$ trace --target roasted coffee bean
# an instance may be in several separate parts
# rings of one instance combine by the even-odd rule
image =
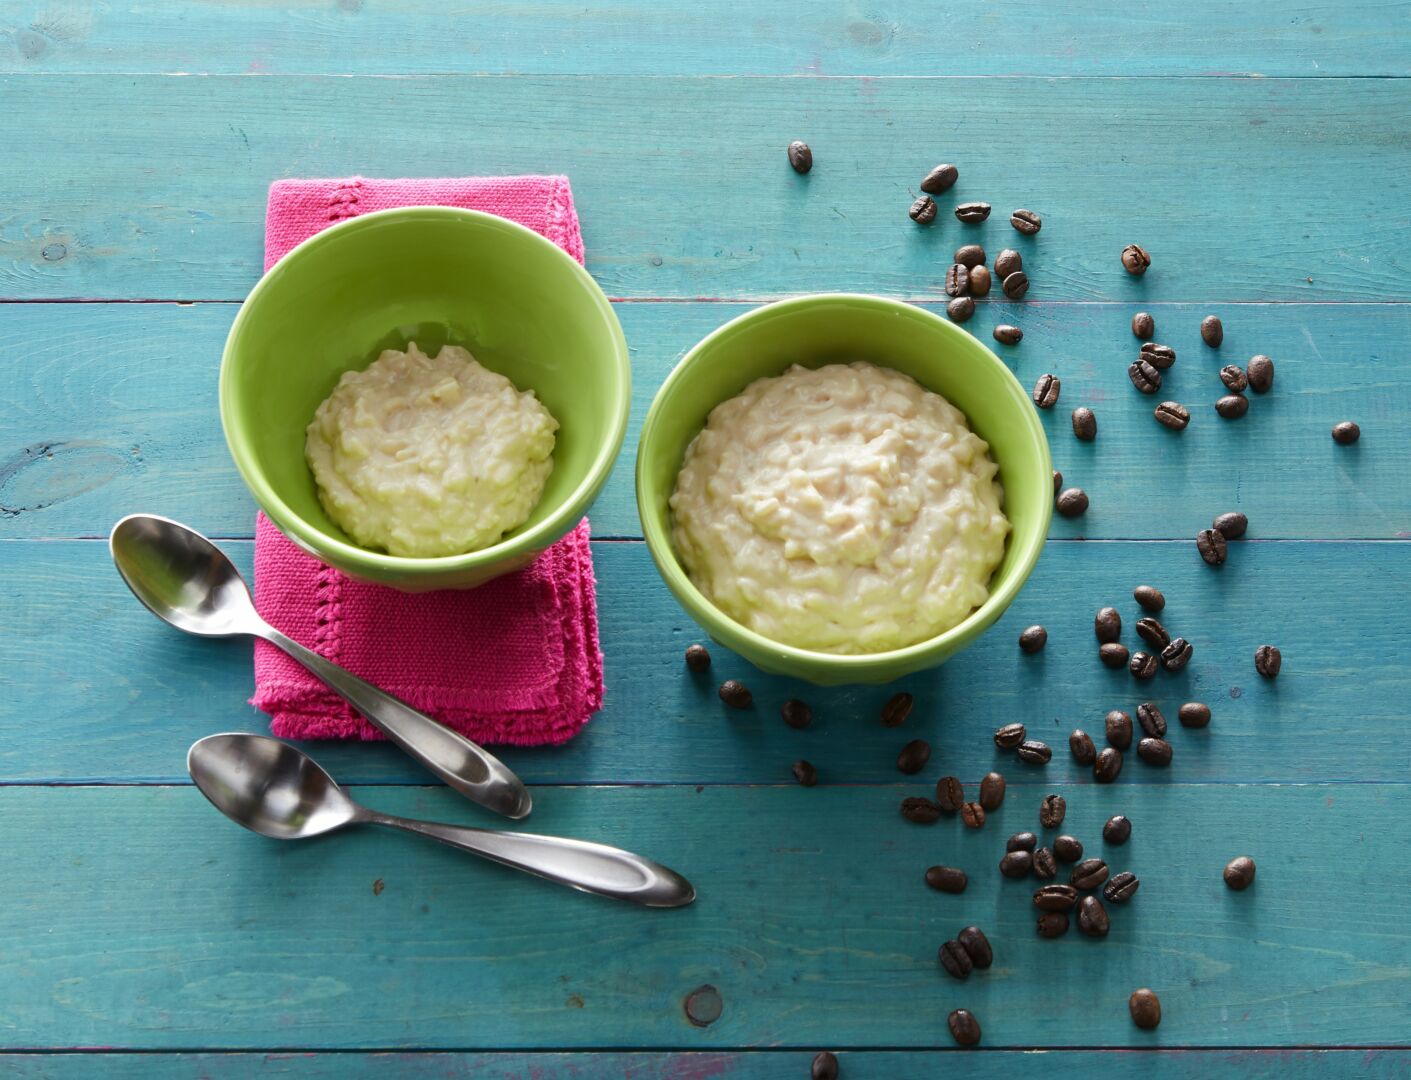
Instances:
[[[955,183],[958,178],[958,171],[955,165],[949,163],[937,164],[920,183],[920,190],[933,195],[942,193],[950,189]]]
[[[1140,348],[1139,358],[1145,360],[1159,370],[1167,370],[1173,366],[1177,358],[1175,350],[1169,346],[1152,342],[1146,342]]]
[[[1351,445],[1360,439],[1360,426],[1353,421],[1341,421],[1331,429],[1331,438],[1340,445]]]
[[[1109,746],[1100,751],[1094,766],[1094,777],[1097,783],[1112,783],[1117,779],[1121,771],[1123,758],[1120,750],[1113,746]]]
[[[798,174],[806,174],[811,170],[813,163],[813,157],[810,147],[804,142],[795,140],[788,145],[787,154],[790,165]]]
[[[1178,711],[1178,718],[1182,726],[1190,728],[1203,728],[1209,725],[1212,715],[1210,707],[1202,703],[1193,702],[1182,704]]]
[[[781,706],[781,717],[788,726],[795,729],[805,729],[811,724],[812,716],[810,707],[803,701],[796,699],[790,699]]]
[[[964,892],[968,884],[968,876],[965,871],[957,868],[941,865],[929,867],[925,874],[926,884],[935,890],[951,894],[959,894]]]
[[[983,202],[967,202],[957,204],[954,210],[956,218],[964,223],[979,223],[987,219],[992,209],[990,204]]]
[[[1133,592],[1134,599],[1144,609],[1153,612],[1159,612],[1165,607],[1165,597],[1160,591],[1150,585],[1139,585]]]
[[[1061,380],[1053,374],[1046,373],[1039,376],[1035,383],[1032,395],[1034,402],[1039,408],[1046,409],[1052,408],[1058,400],[1061,392]]]
[[[1172,758],[1172,746],[1162,738],[1148,737],[1139,741],[1137,748],[1138,756],[1146,763],[1160,767],[1168,766]]]
[[[1045,911],[1039,917],[1036,925],[1039,936],[1046,938],[1059,938],[1069,930],[1070,918],[1066,912],[1058,911]]]
[[[900,726],[908,717],[912,709],[914,701],[910,693],[900,692],[889,698],[881,710],[881,718],[883,725],[890,728]]]
[[[698,673],[708,670],[711,663],[711,657],[709,652],[703,645],[693,644],[685,650],[685,663],[688,670]]]
[[[1248,526],[1248,520],[1246,515],[1240,512],[1227,512],[1216,517],[1212,523],[1212,527],[1219,532],[1228,540],[1237,540],[1245,536]]]
[[[975,968],[982,970],[990,968],[993,962],[993,955],[991,946],[986,936],[978,926],[972,925],[964,927],[955,937],[965,949],[969,955]]]
[[[980,1042],[982,1035],[979,1022],[969,1010],[959,1008],[954,1010],[949,1014],[947,1019],[948,1027],[956,1044],[963,1047],[968,1047],[976,1045]]]
[[[1037,845],[1037,835],[1028,831],[1012,834],[1006,842],[1006,852],[1023,851],[1033,852]]]
[[[1120,750],[1125,750],[1130,746],[1133,733],[1133,725],[1131,716],[1122,710],[1113,710],[1108,712],[1105,718],[1105,731],[1107,740],[1110,745]]]
[[[1034,893],[1033,902],[1041,911],[1070,911],[1076,906],[1078,899],[1077,889],[1072,884],[1049,884],[1041,887]]]
[[[1034,235],[1040,231],[1042,224],[1041,218],[1035,213],[1026,209],[1018,209],[1013,212],[1010,218],[1011,225],[1018,231],[1026,235]]]
[[[981,806],[987,811],[993,811],[999,809],[1005,799],[1006,785],[1005,779],[1002,774],[993,771],[986,774],[980,782],[978,800]]]
[[[1193,645],[1183,637],[1176,637],[1161,651],[1160,658],[1162,667],[1169,672],[1177,672],[1188,664],[1193,654]]]
[[[952,939],[944,943],[938,951],[938,960],[942,968],[953,977],[962,980],[968,977],[973,969],[973,962],[964,947],[956,940]]]
[[[1262,394],[1268,391],[1273,385],[1275,373],[1274,364],[1269,357],[1261,354],[1252,357],[1246,366],[1246,370],[1249,388],[1255,392]]]
[[[936,786],[936,803],[940,809],[949,812],[958,812],[965,803],[963,784],[954,776],[945,776],[939,779]]]
[[[1069,746],[1072,757],[1078,764],[1087,765],[1093,764],[1096,759],[1096,749],[1093,738],[1081,729],[1076,729],[1069,735]]]
[[[1164,737],[1168,728],[1167,722],[1160,710],[1154,702],[1143,702],[1136,708],[1136,717],[1143,730],[1147,735],[1157,738]]]
[[[1258,673],[1265,678],[1272,679],[1277,677],[1281,668],[1281,653],[1278,648],[1270,645],[1261,645],[1255,651],[1255,666]]]
[[[1083,853],[1083,845],[1075,836],[1063,834],[1055,838],[1053,845],[1054,854],[1059,861],[1066,863],[1074,863],[1082,859]]]
[[[1095,439],[1097,434],[1097,424],[1095,415],[1091,409],[1086,407],[1079,407],[1072,412],[1072,426],[1075,436],[1082,441],[1091,441]]]
[[[982,298],[988,296],[992,287],[992,279],[989,269],[983,265],[979,265],[970,268],[969,275],[969,290],[971,297]]]
[[[1147,340],[1154,335],[1154,319],[1152,315],[1146,312],[1137,312],[1132,319],[1132,332],[1138,339]]]
[[[1032,863],[1032,852],[1022,851],[1006,852],[999,865],[1000,872],[1003,876],[1014,879],[1021,879],[1029,875]]]
[[[1163,401],[1154,410],[1154,415],[1158,422],[1172,430],[1181,431],[1189,425],[1190,414],[1187,408],[1175,401]]]
[[[1036,850],[1033,854],[1032,869],[1035,876],[1042,880],[1053,880],[1057,872],[1057,860],[1054,852],[1048,846]]]
[[[1046,828],[1056,828],[1061,824],[1066,814],[1066,801],[1061,795],[1049,794],[1042,799],[1039,811],[1040,824]]]
[[[966,322],[973,316],[975,309],[974,299],[967,295],[954,298],[947,303],[947,314],[951,321],[958,323]]]
[[[1024,742],[1026,737],[1026,729],[1022,723],[1013,723],[1002,726],[994,732],[994,743],[1001,749],[1014,749]]]
[[[1209,566],[1220,566],[1226,561],[1228,550],[1226,539],[1220,532],[1212,528],[1203,530],[1197,534],[1196,539],[1197,548],[1201,557]]]
[[[969,278],[969,270],[965,265],[957,262],[951,265],[945,275],[944,287],[947,295],[954,297],[962,296],[968,294]]]
[[[1132,829],[1131,821],[1125,815],[1115,815],[1106,822],[1103,829],[1103,838],[1107,843],[1115,845],[1125,844],[1130,837]]]
[[[1116,608],[1109,606],[1099,609],[1094,618],[1094,629],[1095,635],[1100,643],[1109,643],[1117,641],[1121,634],[1121,617]]]
[[[1101,858],[1087,858],[1075,865],[1070,875],[1070,882],[1074,888],[1085,891],[1091,891],[1099,888],[1108,877],[1108,866]]]
[[[1013,300],[1022,299],[1027,293],[1029,286],[1029,280],[1024,271],[1018,270],[1001,279],[1002,290],[1007,297]]]
[[[1248,386],[1248,378],[1244,370],[1237,365],[1226,365],[1219,371],[1219,377],[1227,389],[1233,393],[1242,393]]]
[[[1129,672],[1136,678],[1140,680],[1147,680],[1153,678],[1159,669],[1159,659],[1154,655],[1140,650],[1132,654],[1128,666]]]
[[[1023,761],[1030,764],[1045,764],[1052,758],[1052,749],[1046,744],[1037,740],[1026,740],[1016,749],[1017,756]]]
[[[811,1065],[811,1080],[837,1080],[839,1073],[838,1060],[834,1054],[826,1050],[816,1055]]]
[[[1023,652],[1032,654],[1042,650],[1047,640],[1047,630],[1042,626],[1036,624],[1025,629],[1019,636],[1019,646]]]
[[[1110,925],[1107,913],[1100,900],[1095,896],[1090,895],[1082,898],[1078,907],[1078,926],[1083,933],[1091,937],[1107,937]]]
[[[1129,652],[1125,645],[1114,643],[1103,643],[1099,649],[1099,657],[1102,663],[1109,668],[1118,669],[1125,667],[1129,660]]]
[[[913,221],[923,225],[930,225],[935,221],[937,214],[937,206],[934,200],[925,194],[915,200],[911,205],[908,212]]]
[[[1065,489],[1057,495],[1055,504],[1058,513],[1062,516],[1068,518],[1078,517],[1085,513],[1089,505],[1089,499],[1083,489],[1074,487]]]
[[[1000,324],[993,329],[993,337],[999,343],[1007,345],[1016,345],[1023,339],[1023,332],[1019,327],[1008,324]]]
[[[986,262],[986,254],[984,248],[978,244],[966,244],[956,250],[953,257],[955,263],[971,269]]]
[[[1138,878],[1128,870],[1113,875],[1103,887],[1103,895],[1109,902],[1118,903],[1127,903],[1138,890],[1140,883]]]
[[[1159,1025],[1161,1018],[1161,1008],[1159,998],[1150,988],[1142,988],[1133,992],[1129,998],[1129,1011],[1135,1025],[1144,1030],[1153,1030]]]
[[[1236,891],[1242,891],[1254,882],[1256,871],[1255,862],[1247,856],[1239,856],[1229,862],[1224,869],[1223,873],[1224,881],[1229,888]]]
[[[902,748],[897,759],[897,767],[902,773],[910,775],[921,771],[929,761],[931,754],[931,747],[925,740],[917,739],[909,742]]]
[[[723,702],[732,708],[743,709],[748,708],[752,703],[752,695],[749,689],[742,683],[736,680],[727,680],[721,684],[718,690],[718,695]]]
[[[965,802],[961,809],[961,819],[966,828],[979,829],[983,827],[986,819],[985,809],[977,802]]]
[[[901,807],[902,816],[913,823],[924,824],[932,824],[939,820],[941,813],[941,808],[930,800],[922,797],[907,797],[902,800]]]
[[[807,787],[812,787],[816,785],[818,780],[818,775],[816,767],[806,760],[801,759],[793,763],[792,768],[793,776],[800,785]]]
[[[1206,345],[1212,348],[1217,348],[1223,343],[1223,326],[1221,321],[1216,315],[1205,316],[1200,325],[1200,331],[1202,339]]]
[[[1221,418],[1229,420],[1242,418],[1248,411],[1249,403],[1247,398],[1241,394],[1230,394],[1222,397],[1216,402],[1215,407],[1217,413]]]
[[[997,255],[993,265],[995,276],[1002,281],[1011,274],[1022,270],[1022,255],[1015,249],[1002,249]]]
[[[1138,391],[1144,394],[1155,394],[1162,386],[1162,377],[1160,371],[1144,359],[1138,359],[1129,365],[1128,372],[1129,380]]]
[[[1155,617],[1146,616],[1138,620],[1135,626],[1136,632],[1148,646],[1155,650],[1160,650],[1170,643],[1170,634]]]
[[[1055,497],[1060,493],[1063,485],[1063,474],[1058,470],[1053,470],[1052,474],[1053,480],[1053,490]]]
[[[1139,245],[1133,244],[1123,248],[1121,255],[1122,264],[1129,274],[1138,275],[1144,274],[1150,265],[1151,261],[1149,254]]]

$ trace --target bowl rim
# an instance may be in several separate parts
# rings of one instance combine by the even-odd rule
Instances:
[[[916,662],[950,653],[997,620],[1029,578],[1045,544],[1052,517],[1052,499],[1043,499],[1042,520],[1020,552],[1011,579],[956,626],[911,645],[883,652],[852,654],[830,653],[788,645],[759,634],[722,611],[698,589],[680,563],[669,535],[663,531],[645,505],[644,478],[647,457],[670,390],[684,378],[684,372],[723,336],[736,332],[742,324],[786,310],[841,302],[921,319],[959,342],[967,352],[977,350],[996,370],[1018,405],[1024,428],[1040,449],[1044,472],[1052,472],[1052,462],[1047,436],[1023,386],[1007,365],[975,336],[917,304],[871,294],[836,292],[804,295],[759,305],[729,320],[705,336],[683,356],[658,389],[639,434],[635,479],[638,511],[646,544],[665,582],[691,615],[703,622],[708,633],[732,648],[738,642],[747,646],[736,651],[770,654],[772,658],[809,668],[826,667],[834,672],[868,676],[883,668],[915,670]],[[1014,543],[1013,528],[1008,543]]]
[[[280,530],[326,561],[346,563],[370,572],[409,577],[436,575],[483,567],[531,550],[544,549],[563,535],[586,510],[614,465],[625,438],[631,399],[631,360],[624,333],[608,298],[585,267],[560,247],[534,230],[497,215],[459,207],[416,206],[395,207],[363,214],[332,225],[297,244],[264,273],[242,303],[225,340],[219,373],[219,411],[227,445],[238,471],[260,507]],[[293,260],[346,234],[385,223],[390,219],[456,219],[512,234],[566,262],[603,317],[613,340],[620,390],[615,399],[608,432],[582,481],[563,500],[558,508],[533,527],[485,548],[457,555],[430,557],[395,556],[343,541],[310,524],[280,497],[257,466],[254,449],[236,421],[233,345],[249,320],[253,302],[286,273]]]

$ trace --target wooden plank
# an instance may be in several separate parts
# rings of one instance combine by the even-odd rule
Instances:
[[[707,0],[671,8],[641,0],[587,7],[577,0],[544,0],[531,6],[472,1],[451,9],[433,0],[407,0],[381,5],[354,0],[268,0],[261,4],[188,2],[117,10],[90,4],[9,5],[0,28],[0,72],[211,72],[371,74],[427,73],[618,74],[1132,75],[1217,75],[1235,71],[1275,75],[1406,75],[1410,64],[1406,7],[1369,0],[1347,4],[1301,3],[1294,12],[1276,6],[1160,1],[1133,8],[1060,9],[1039,0],[1014,0],[1000,8],[965,3],[925,10],[791,3],[762,6],[735,0]]]
[[[591,270],[614,296],[753,298],[838,288],[936,299],[947,256],[962,239],[1017,245],[1030,255],[1033,300],[1406,300],[1411,292],[1404,209],[1411,201],[1411,150],[1402,121],[1411,105],[1411,79],[1053,79],[502,77],[123,76],[11,75],[0,80],[0,146],[30,146],[37,132],[65,131],[38,152],[11,156],[0,191],[8,215],[0,223],[0,297],[239,299],[259,275],[265,191],[272,178],[302,175],[441,175],[560,171],[571,175],[582,214]],[[955,159],[963,171],[938,228],[920,229],[905,217],[914,187],[938,158]],[[999,208],[986,227],[962,228],[948,213],[953,201],[983,198]],[[817,164],[807,179],[788,170],[782,148],[800,136],[813,141]],[[1136,240],[1153,252],[1154,268],[1139,280],[1122,271],[1118,252]],[[1037,210],[1048,222],[1039,237],[1020,241],[1006,217],[1016,205]],[[1329,197],[1330,162],[1335,162],[1337,198]]]
[[[1189,402],[1196,420],[1182,436],[1167,432],[1151,418],[1152,400],[1133,392],[1124,371],[1135,351],[1126,304],[990,304],[969,325],[989,344],[992,324],[1013,319],[1028,331],[1019,347],[995,346],[1027,386],[1044,370],[1063,379],[1062,406],[1044,415],[1057,465],[1091,494],[1092,508],[1081,521],[1054,520],[1053,536],[1165,538],[1191,536],[1218,510],[1241,508],[1261,538],[1391,538],[1411,535],[1411,498],[1397,436],[1408,421],[1411,375],[1400,354],[1411,333],[1411,305],[1154,305],[1161,340],[1177,348],[1180,360],[1168,373],[1164,394]],[[227,454],[216,415],[216,371],[234,306],[20,304],[0,306],[0,399],[8,403],[0,424],[0,538],[103,536],[117,518],[138,508],[185,520],[217,537],[251,536],[254,510]],[[671,367],[700,338],[749,307],[735,304],[618,303],[617,310],[632,348],[634,387],[629,435],[614,475],[591,513],[598,537],[641,536],[632,485],[637,434],[652,398]],[[1254,399],[1251,415],[1234,424],[1217,419],[1211,405],[1223,388],[1214,375],[1220,363],[1243,363],[1256,351],[1276,357],[1276,391]],[[1096,406],[1102,431],[1097,444],[1078,444],[1069,431],[1069,411],[1080,402]],[[1227,341],[1217,353],[1199,342],[1198,321],[1211,310],[1224,317]],[[1351,417],[1360,421],[1366,435],[1356,448],[1337,447],[1328,436],[1333,421]]]
[[[1112,861],[1143,880],[1135,901],[1113,912],[1109,938],[1041,940],[1034,934],[1033,882],[1005,881],[995,870],[1007,832],[1033,827],[1043,784],[1017,785],[984,831],[965,830],[955,818],[928,829],[897,817],[898,787],[573,788],[543,791],[533,824],[542,831],[599,838],[672,861],[698,885],[699,902],[678,912],[650,912],[581,895],[410,837],[369,829],[313,843],[285,844],[238,832],[190,788],[0,788],[8,836],[0,1043],[9,1049],[48,1046],[279,1048],[529,1048],[932,1047],[945,1044],[944,1016],[963,1005],[982,1018],[988,1047],[1382,1045],[1404,1041],[1411,1000],[1411,950],[1384,858],[1408,840],[1403,783],[1210,789],[1174,784],[1072,789],[1065,828],[1100,851],[1100,823],[1119,810],[1135,821],[1134,839]],[[969,922],[986,929],[996,965],[960,985],[937,969],[936,946]],[[355,792],[384,812],[466,820],[475,815],[445,789],[381,788]],[[1148,984],[1163,997],[1163,1022],[1156,1035],[1138,1031],[1127,1016],[1127,993]],[[969,869],[972,884],[960,898],[928,891],[921,872],[939,859]],[[1238,852],[1257,858],[1259,881],[1242,895],[1223,886],[1220,868]],[[700,1028],[687,1019],[685,999],[706,984],[717,991],[720,1018]]]
[[[508,762],[531,783],[766,783],[786,781],[795,758],[810,758],[828,783],[894,782],[896,752],[910,738],[925,737],[934,747],[933,765],[916,783],[918,791],[949,771],[970,782],[997,766],[1016,779],[1089,780],[1067,755],[1066,736],[1075,725],[1100,732],[1106,710],[1155,699],[1172,719],[1176,762],[1169,774],[1131,760],[1121,783],[1402,780],[1406,762],[1386,741],[1404,720],[1411,667],[1378,659],[1403,655],[1411,646],[1403,606],[1411,575],[1411,545],[1240,543],[1220,572],[1203,566],[1191,542],[1167,543],[1050,544],[1025,591],[990,634],[942,668],[887,688],[817,689],[760,674],[719,647],[709,678],[688,678],[680,655],[700,634],[666,592],[640,543],[595,544],[608,693],[604,709],[575,741],[557,750],[505,750]],[[191,740],[215,730],[264,730],[264,718],[244,704],[252,689],[248,644],[194,640],[159,624],[128,595],[99,542],[10,542],[0,545],[0,593],[7,598],[0,662],[7,684],[0,726],[27,734],[0,742],[0,782],[184,781],[184,752]],[[1099,666],[1091,614],[1105,603],[1118,605],[1128,623],[1126,641],[1136,646],[1131,588],[1145,581],[1166,591],[1165,624],[1194,642],[1196,656],[1184,673],[1143,684]],[[425,774],[385,746],[318,744],[317,754],[342,780],[421,784]],[[1054,761],[1041,772],[997,754],[989,738],[994,727],[1017,719],[1056,748]],[[885,729],[876,719],[881,703],[898,688],[914,692],[917,706],[905,729]],[[718,679],[747,679],[758,705],[745,713],[726,710],[715,697]],[[1209,729],[1196,733],[1173,726],[1176,707],[1186,700],[1206,700],[1216,715]],[[796,695],[811,701],[817,720],[808,732],[790,730],[777,718],[779,704]],[[1284,670],[1275,684],[1256,676],[1252,650],[1268,641],[1283,648]],[[1050,643],[1039,657],[1022,656],[1014,643],[1020,629],[1038,621],[1049,627]],[[240,566],[249,568],[250,544],[227,544]]]

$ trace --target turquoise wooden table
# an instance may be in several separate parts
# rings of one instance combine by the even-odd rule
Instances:
[[[817,1049],[839,1049],[848,1080],[932,1076],[1313,1077],[1411,1074],[1411,942],[1407,931],[1411,482],[1406,463],[1411,403],[1411,4],[1371,0],[1252,4],[1173,0],[1114,3],[826,3],[342,0],[136,3],[0,1],[0,612],[0,829],[0,1075],[61,1078],[804,1077]],[[250,647],[183,639],[143,613],[113,573],[102,537],[124,512],[162,512],[219,537],[248,570],[254,511],[228,459],[215,415],[216,371],[225,330],[259,273],[265,187],[282,176],[541,173],[571,175],[592,270],[614,300],[634,357],[634,424],[616,473],[593,511],[608,689],[606,708],[569,747],[504,755],[536,789],[536,828],[602,839],[669,859],[700,886],[694,908],[650,914],[578,896],[426,844],[370,833],[287,847],[235,830],[188,784],[183,751],[200,734],[264,726],[250,706]],[[699,637],[651,570],[632,505],[631,460],[645,406],[678,356],[712,327],[759,301],[814,290],[870,290],[942,308],[941,273],[962,236],[994,250],[1017,240],[1004,217],[1020,205],[1043,215],[1043,233],[1022,243],[1033,282],[1027,303],[983,302],[970,329],[1017,322],[1025,341],[999,351],[1024,383],[1049,370],[1102,418],[1098,442],[1076,443],[1063,408],[1045,416],[1058,468],[1093,497],[1086,518],[1059,521],[1031,583],[996,629],[941,670],[906,681],[917,705],[905,730],[877,722],[884,689],[817,691],[760,675],[717,648],[714,676],[747,678],[759,707],[732,714],[682,672],[681,649]],[[1152,689],[1163,706],[1204,699],[1215,715],[1207,731],[1178,730],[1169,771],[1130,763],[1117,785],[1096,788],[1060,751],[1045,771],[1003,762],[1011,793],[983,831],[907,826],[895,808],[946,771],[972,782],[997,763],[990,730],[1017,719],[1054,744],[1146,694],[1093,660],[1092,612],[1146,581],[1166,590],[1168,622],[1196,641],[1195,663]],[[1117,860],[1144,882],[1106,941],[1036,939],[1026,886],[994,873],[1001,837],[1034,824],[1036,802],[1050,789],[1068,797],[1068,829],[1095,845],[1101,821],[1122,811],[1137,829]],[[477,823],[477,813],[384,746],[318,746],[332,772],[378,808]],[[1182,437],[1163,431],[1124,377],[1139,307],[1181,356],[1167,384],[1197,415]],[[983,227],[918,229],[904,215],[920,176],[942,159],[960,165],[960,193],[1003,210]],[[1216,367],[1272,355],[1279,381],[1237,424],[1214,418]],[[968,921],[989,930],[997,965],[961,984],[937,970],[935,948]],[[1251,531],[1219,573],[1200,563],[1191,537],[1227,509],[1247,512]],[[958,1005],[981,1018],[983,1048],[958,1061],[944,1019]],[[1143,984],[1159,991],[1166,1016],[1154,1034],[1131,1025],[1125,998]],[[921,871],[942,860],[972,869],[963,897],[928,891]],[[893,765],[901,742],[931,740],[932,768],[911,783]],[[1236,853],[1258,860],[1253,890],[1226,891],[1219,870]],[[1254,674],[1252,649],[1267,640],[1283,647],[1284,673],[1272,684]],[[785,728],[776,707],[796,693],[813,703],[812,729]],[[810,141],[818,164],[806,180],[786,168],[785,144]],[[1151,273],[1131,279],[1116,256],[1131,241],[1152,251]],[[1041,657],[1021,657],[1016,632],[1040,621],[1051,635]],[[1200,344],[1198,322],[1214,312],[1227,327],[1218,355]],[[823,783],[803,790],[788,775],[799,756],[817,763]],[[1343,418],[1363,425],[1356,447],[1334,446],[1328,429]]]

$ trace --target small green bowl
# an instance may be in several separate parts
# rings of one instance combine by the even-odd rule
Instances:
[[[410,591],[472,587],[524,565],[574,527],[606,480],[624,438],[630,395],[629,356],[621,328],[603,292],[576,260],[537,233],[499,217],[461,209],[422,207],[379,211],[333,226],[294,248],[257,283],[234,321],[225,347],[220,376],[220,413],[230,451],[255,500],[281,531],[306,552],[354,577]],[[304,454],[306,426],[345,370],[365,368],[386,348],[402,348],[411,340],[433,355],[446,342],[467,347],[479,362],[535,393],[559,422],[552,477],[530,519],[495,545],[467,554],[435,558],[397,557],[358,546],[328,517],[320,503]]]
[[[647,544],[663,580],[686,610],[712,637],[767,672],[792,676],[817,684],[882,683],[940,664],[998,620],[1031,572],[1043,547],[1052,511],[1051,464],[1047,440],[1028,395],[998,357],[967,332],[911,304],[871,296],[830,293],[784,301],[752,310],[714,331],[685,356],[658,391],[640,436],[636,476],[637,502]],[[810,367],[862,359],[906,373],[964,410],[972,429],[989,443],[1004,489],[1004,510],[1013,527],[1003,561],[990,582],[990,598],[959,625],[933,638],[902,649],[866,655],[836,655],[787,646],[762,637],[721,612],[694,585],[678,561],[672,542],[668,501],[687,448],[715,405],[737,394],[756,378],[779,375],[794,362]]]

